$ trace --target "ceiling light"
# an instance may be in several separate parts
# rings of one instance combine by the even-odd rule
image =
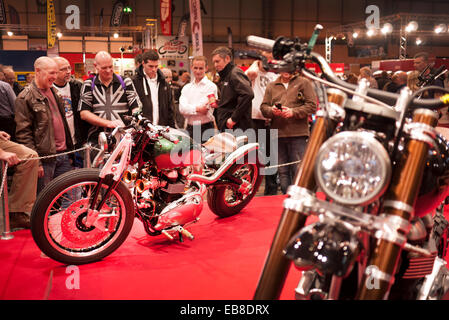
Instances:
[[[381,31],[384,34],[388,34],[392,32],[393,28],[392,24],[390,23],[385,23],[382,28]]]
[[[373,29],[369,29],[367,32],[367,36],[370,37],[374,36],[375,34],[375,30]]]
[[[113,37],[117,39],[119,36],[119,34],[118,33],[115,33],[114,32]]]
[[[417,38],[416,41],[416,45],[421,45],[422,44],[422,40],[419,38]]]
[[[355,32],[352,34],[353,38],[357,38],[359,34],[357,33],[359,32]]]
[[[58,38],[61,38],[62,37],[62,33],[60,32],[58,32],[57,35]]]
[[[416,21],[413,21],[409,22],[405,29],[406,32],[414,32],[418,30],[418,23]]]
[[[12,35],[13,37],[13,32],[9,31],[8,30],[7,35],[11,37]]]
[[[445,24],[440,24],[436,26],[435,27],[434,32],[438,34],[441,33],[443,33],[447,31],[447,25]]]

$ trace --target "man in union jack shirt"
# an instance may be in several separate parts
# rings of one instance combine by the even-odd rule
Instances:
[[[80,117],[92,126],[89,130],[88,137],[88,141],[96,143],[99,132],[114,128],[118,126],[124,126],[123,119],[123,115],[129,115],[141,107],[141,103],[131,79],[127,78],[123,79],[113,72],[113,61],[111,55],[104,51],[100,51],[95,55],[94,65],[98,73],[92,78],[85,80],[81,89],[81,95],[78,108],[80,112]]]

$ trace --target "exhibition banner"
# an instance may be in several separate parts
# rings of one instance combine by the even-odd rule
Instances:
[[[0,0],[0,24],[5,24],[7,23],[7,19],[6,14],[5,5],[3,0]]]
[[[118,2],[117,0],[113,7],[110,22],[110,26],[114,27],[118,27],[121,25],[123,13],[124,5],[122,1],[120,0]]]
[[[202,34],[201,13],[200,0],[189,0],[190,10],[191,29],[192,33],[192,41],[193,51],[192,55],[195,56],[203,55],[203,45]]]
[[[172,7],[171,0],[160,0],[160,8],[161,26],[161,30],[162,34],[168,36],[172,35]]]
[[[47,0],[47,47],[49,48],[53,48],[55,44],[56,38],[56,25],[55,12],[54,1],[52,0]]]
[[[182,37],[168,36],[159,36],[156,41],[156,47],[161,59],[188,59],[188,50],[189,40],[187,36]]]

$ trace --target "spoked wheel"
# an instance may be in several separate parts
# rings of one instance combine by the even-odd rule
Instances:
[[[79,169],[67,173],[52,181],[41,193],[37,199],[31,215],[31,229],[34,240],[40,249],[49,257],[57,261],[67,264],[82,264],[97,261],[109,255],[121,245],[131,230],[134,219],[134,208],[131,195],[125,185],[121,183],[110,193],[92,225],[87,222],[88,210],[94,191],[98,184],[100,169]],[[112,179],[107,179],[102,184],[97,201],[98,205],[105,195],[108,188],[112,183]]]
[[[229,169],[229,173],[238,178],[242,181],[242,184],[238,186],[232,184],[226,185],[220,185],[209,188],[207,196],[209,206],[212,212],[218,216],[222,217],[226,217],[234,215],[241,211],[251,200],[257,192],[263,178],[260,173],[261,166],[258,162],[254,163],[235,164]]]

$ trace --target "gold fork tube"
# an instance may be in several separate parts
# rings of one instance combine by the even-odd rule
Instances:
[[[412,135],[410,140],[407,144],[401,158],[400,164],[397,168],[393,176],[391,184],[386,194],[384,202],[384,214],[398,216],[410,222],[413,217],[413,207],[417,198],[422,179],[429,148],[428,143],[415,138]],[[356,298],[363,300],[376,300],[387,299],[393,282],[404,243],[402,244],[384,239],[380,239],[373,251],[368,262],[367,267],[373,267],[377,272],[369,275],[365,273],[362,278]],[[420,123],[435,127],[437,122],[436,114],[430,110],[424,109],[420,109],[415,111],[413,119],[413,123]],[[397,230],[406,238],[407,231]]]
[[[290,210],[284,209],[268,255],[254,295],[254,300],[269,300],[278,299],[282,290],[284,283],[291,265],[291,261],[284,257],[283,251],[288,242],[295,232],[304,226],[306,221],[307,216],[303,214]],[[311,190],[315,189],[314,166],[316,157],[319,149],[327,138],[327,131],[332,125],[329,119],[322,117],[317,117],[306,151],[295,178],[295,185]]]

